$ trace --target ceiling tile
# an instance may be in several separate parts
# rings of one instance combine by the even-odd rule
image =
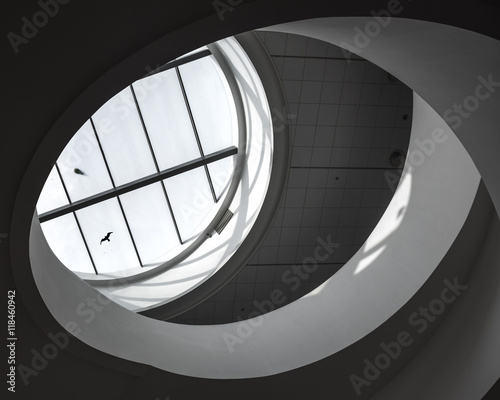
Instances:
[[[235,301],[239,301],[252,300],[253,298],[254,284],[252,283],[242,283],[236,285],[235,297]]]
[[[324,200],[325,190],[324,188],[308,188],[306,194],[305,200],[304,207],[312,207],[310,208],[318,207],[322,207],[323,205]]]
[[[345,68],[347,63],[343,60],[338,60],[328,59],[325,64],[324,81],[329,82],[333,81],[338,82],[342,82],[344,77]]]
[[[351,153],[349,165],[352,168],[366,168],[368,165],[370,153],[370,148],[352,148]]]
[[[374,64],[367,62],[365,68],[364,78],[364,82],[369,83],[384,83],[385,81],[385,77],[386,73],[379,67]]]
[[[289,188],[287,191],[285,207],[303,207],[305,198],[306,190],[305,188]]]
[[[322,188],[326,187],[326,185],[328,177],[328,169],[323,169],[317,168],[319,169],[311,169],[310,172],[309,177],[308,188]]]
[[[300,234],[299,239],[300,243],[302,246],[313,245],[317,245],[318,231],[318,227],[302,227],[300,230]]]
[[[269,283],[274,281],[275,273],[275,266],[273,265],[259,265],[257,268],[256,278],[256,282],[263,283]]]
[[[360,99],[360,105],[378,105],[379,103],[382,86],[381,84],[374,84],[364,83],[362,89]]]
[[[319,226],[326,227],[337,227],[340,216],[340,208],[328,208],[324,207],[323,210],[321,220],[321,225]]]
[[[355,61],[346,64],[344,79],[345,82],[363,82],[365,66],[367,62],[363,60]]]
[[[335,131],[334,146],[337,147],[351,147],[352,145],[355,133],[355,127],[349,126],[346,127],[342,126],[337,126],[336,130]]]
[[[302,221],[301,226],[304,227],[317,227],[320,225],[322,214],[322,208],[318,207],[316,208],[304,208],[302,217]]]
[[[301,81],[295,80],[284,80],[282,81],[285,93],[288,103],[298,103],[300,100],[300,94],[302,85]]]
[[[379,102],[380,105],[389,106],[398,106],[399,102],[400,94],[402,86],[401,84],[386,84],[382,86],[382,89]]]
[[[283,33],[277,32],[266,32],[265,40],[265,44],[268,51],[271,55],[283,55],[285,54],[287,35]]]
[[[313,81],[323,81],[324,73],[326,64],[326,60],[322,59],[306,59],[304,67],[304,72],[303,79]]]
[[[375,128],[374,131],[372,142],[372,147],[377,148],[390,148],[391,146],[392,134],[392,128]]]
[[[315,133],[314,142],[314,146],[329,147],[333,146],[335,134],[335,128],[330,126],[317,126]],[[329,158],[328,161],[329,163]]]
[[[295,263],[296,245],[289,246],[287,245],[281,245],[279,249],[278,258],[277,262],[280,263]]]
[[[322,82],[322,89],[320,102],[324,104],[339,104],[341,99],[342,91],[342,82]]]
[[[316,127],[313,125],[304,126],[306,125],[297,125],[296,128],[294,142],[294,146],[313,146],[314,144],[315,133]]]
[[[291,34],[287,34],[286,47],[285,54],[288,56],[298,56],[303,57],[306,55],[308,40],[308,38],[304,36]]]
[[[296,227],[300,226],[301,221],[302,217],[302,208],[285,208],[284,213],[282,226],[285,227]]]
[[[335,125],[337,122],[337,118],[339,111],[339,105],[321,104],[319,106],[319,113],[317,119],[317,125]]]
[[[307,104],[301,103],[299,106],[299,110],[298,114],[297,123],[299,125],[316,125],[318,117],[319,105],[317,104]]]
[[[303,58],[283,58],[283,71],[282,75],[283,79],[292,80],[302,80],[305,61]]]
[[[337,123],[338,126],[345,126],[354,127],[356,124],[359,106],[357,105],[347,105],[341,104],[339,107],[339,113]]]
[[[332,154],[330,162],[330,167],[344,167],[344,168],[349,166],[349,161],[351,152],[351,148],[345,147],[347,148],[333,148],[332,150]]]
[[[300,103],[319,103],[321,95],[322,87],[322,82],[306,81],[302,81],[302,88],[300,98]]]
[[[342,205],[342,200],[344,192],[344,189],[338,188],[334,189],[328,188],[325,192],[324,202],[323,206],[329,208],[341,207]]]
[[[280,246],[294,246],[298,245],[300,229],[299,227],[289,228],[291,227],[284,227],[281,231],[280,242]],[[280,259],[280,255],[278,255],[278,262]]]
[[[294,147],[292,151],[292,155],[291,166],[294,167],[309,167],[310,165],[312,153],[312,147]]]
[[[361,201],[362,193],[363,189],[345,189],[344,192],[342,207],[359,207]]]
[[[306,55],[309,57],[323,57],[323,58],[327,57],[328,49],[328,43],[326,42],[311,38],[308,38],[307,49]]]
[[[308,169],[298,168],[291,168],[290,171],[288,181],[288,187],[291,188],[306,188],[307,186],[309,175],[309,171]]]
[[[313,150],[311,162],[311,167],[329,167],[330,163],[331,153],[331,148],[327,147],[314,147]]]
[[[378,106],[368,106],[360,105],[358,110],[357,123],[356,125],[358,126],[373,127],[376,123],[378,111]]]
[[[364,186],[366,175],[366,170],[362,169],[358,169],[354,170],[349,170],[348,172],[346,184],[346,188],[363,188]]]
[[[217,302],[224,301],[233,301],[234,299],[236,284],[227,284],[218,292],[216,298]]]
[[[362,198],[360,203],[360,207],[378,207],[381,190],[382,189],[373,189],[365,188],[363,189]]]
[[[260,248],[259,255],[259,263],[262,264],[275,264],[277,260],[278,252],[278,246],[263,246]]]
[[[341,209],[341,211],[339,221],[339,227],[350,227],[354,226],[357,218],[359,209],[357,207],[355,208],[345,208],[345,207]]]
[[[255,280],[257,271],[257,267],[255,266],[247,265],[246,267],[241,270],[237,277],[237,284],[244,283],[253,283]]]
[[[344,83],[342,89],[341,104],[359,104],[363,85],[362,83]]]

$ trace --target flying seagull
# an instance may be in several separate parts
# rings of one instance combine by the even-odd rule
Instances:
[[[114,232],[108,232],[104,238],[102,238],[100,243],[102,246],[102,242],[105,241],[111,242],[110,241],[110,234]]]

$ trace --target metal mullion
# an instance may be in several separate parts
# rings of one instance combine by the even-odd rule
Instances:
[[[92,118],[90,118],[91,123],[98,145],[106,167],[109,176],[112,184],[113,188],[116,189],[115,183],[110,170],[106,157],[103,150],[102,145],[98,136],[96,128]],[[134,239],[131,230],[126,216],[119,196],[116,197],[129,233],[134,249],[140,265],[142,268],[143,264],[140,256]]]
[[[86,249],[88,253],[91,263],[96,274],[98,276],[98,272],[94,261],[92,256],[88,245],[84,235],[76,213],[77,212],[73,212],[73,215],[80,233]],[[69,193],[63,179],[62,174],[61,174],[58,166],[56,162],[55,166],[60,179],[64,190],[68,200],[71,205],[71,200],[69,194]]]
[[[237,154],[238,150],[235,146],[230,147],[197,159],[189,161],[180,165],[168,169],[136,180],[112,189],[107,190],[80,200],[76,201],[70,205],[62,206],[58,208],[39,215],[40,222],[44,222],[72,212],[127,193],[183,173],[203,166],[211,163]]]
[[[133,96],[137,111],[139,115],[143,129],[155,166],[157,173],[160,173],[159,165],[148,133],[143,117],[133,86],[134,85],[129,85]],[[180,244],[182,245],[183,241],[178,226],[171,204],[166,188],[163,181],[161,181],[161,184],[165,198],[178,238]]]
[[[199,150],[201,156],[204,157],[204,154],[202,146],[196,126],[190,105],[180,72],[179,68],[175,67],[178,79],[181,89],[187,110],[189,115],[193,130]],[[204,166],[204,167],[207,178],[211,192],[213,197],[214,203],[217,203],[218,201],[207,165]]]
[[[208,56],[212,55],[211,51],[207,49],[191,55],[182,58],[177,60],[174,60],[162,66],[161,66],[145,75],[144,77],[148,77],[167,70],[172,69],[177,67],[197,60]]]

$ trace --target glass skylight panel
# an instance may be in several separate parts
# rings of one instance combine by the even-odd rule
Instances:
[[[120,198],[139,253],[144,265],[157,261],[168,252],[180,244],[161,183],[157,183],[126,194],[119,197]]]
[[[153,74],[134,83],[106,102],[78,131],[60,155],[43,188],[37,206],[38,215],[44,214],[42,228],[52,250],[70,270],[113,277],[118,273],[143,266],[156,266],[182,250],[179,246],[197,237],[206,227],[216,213],[214,197],[220,199],[230,185],[237,156],[231,156],[188,171],[160,182],[141,187],[138,181],[157,172],[183,165],[183,171],[189,168],[185,163],[236,145],[238,139],[235,108],[229,86],[220,67],[205,46],[179,58],[194,56],[194,61],[184,60],[165,67],[165,71]],[[122,195],[104,201],[100,195],[122,185],[133,182]],[[56,214],[49,214],[52,210],[69,205],[67,215],[54,218]],[[70,204],[90,197],[84,207],[76,211]]]
[[[75,218],[72,213],[46,222],[40,225],[47,241],[50,247],[59,260],[68,268],[74,272],[78,272],[96,274],[93,267]]]
[[[131,90],[129,86],[106,103],[94,114],[93,119],[109,168],[116,186],[118,186],[157,172],[133,97]]]
[[[85,237],[91,254],[99,274],[111,273],[136,267],[140,267],[140,263],[138,259],[117,199],[115,198],[76,211],[83,233]],[[109,232],[113,232],[108,236],[109,241],[105,239]]]
[[[212,55],[180,66],[179,69],[203,149],[205,154],[211,153],[233,145],[233,115],[229,100],[233,98],[229,89],[222,77],[222,73]]]
[[[68,200],[58,173],[56,167],[54,166],[51,171],[45,183],[37,203],[37,213],[41,214],[54,209],[68,204]]]
[[[160,170],[164,170],[194,159],[201,156],[197,145],[192,126],[175,70],[171,69],[143,79],[133,84],[137,95],[138,101]]]
[[[225,192],[228,188],[233,174],[236,156],[231,156],[208,164],[208,168],[211,178],[214,189],[217,199],[221,198],[221,194]]]
[[[206,217],[210,210],[214,205],[213,199],[204,168],[200,167],[168,179],[164,181],[165,185],[183,242],[198,234],[203,230],[204,226],[200,226]]]
[[[112,188],[112,184],[110,179],[90,121],[87,121],[70,141],[59,157],[57,163],[70,198],[72,202],[85,198]]]

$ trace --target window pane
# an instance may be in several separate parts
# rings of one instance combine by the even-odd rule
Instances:
[[[51,171],[46,182],[45,183],[37,203],[37,213],[41,214],[54,209],[68,204],[68,200],[66,195],[60,178],[55,166],[54,166]]]
[[[200,167],[168,179],[164,181],[166,188],[179,229],[183,241],[187,240],[201,232],[205,226],[199,226],[205,219],[210,210],[214,205],[214,203],[204,168]]]
[[[169,251],[180,244],[171,216],[163,190],[160,182],[120,196],[124,210],[142,261],[146,265],[153,262],[166,261],[162,257]]]
[[[58,166],[72,202],[91,196],[95,194],[113,188],[108,173],[92,127],[90,121],[87,121],[71,140],[61,154],[57,162]]]
[[[200,157],[200,153],[196,141],[189,116],[175,70],[171,69],[141,80],[133,84],[145,123],[159,165],[160,171],[171,167]]]
[[[204,153],[209,154],[235,144],[233,140],[233,134],[235,127],[233,124],[233,112],[229,102],[233,103],[232,96],[226,81],[222,77],[222,73],[213,56],[209,56],[180,66],[179,68],[188,99],[193,115]]]
[[[118,199],[114,198],[80,210],[75,213],[79,219],[82,230],[85,237],[99,274],[118,271],[140,266],[124,219],[118,203]],[[109,241],[102,239],[110,232],[112,232],[109,237]]]
[[[95,114],[93,120],[107,161],[116,186],[138,179],[156,172],[154,164],[144,131],[133,98],[131,88],[126,88],[101,107]]]
[[[41,228],[50,247],[59,260],[69,269],[75,272],[91,273],[95,274],[92,264],[79,229],[77,225],[76,220],[73,214],[68,214],[41,224]]]
[[[208,164],[209,171],[216,195],[217,199],[221,198],[221,194],[225,192],[228,188],[234,171],[234,164],[236,159],[236,155],[222,159],[212,163]]]

